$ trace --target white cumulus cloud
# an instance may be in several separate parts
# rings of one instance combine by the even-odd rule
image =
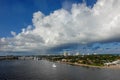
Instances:
[[[39,50],[43,50],[60,45],[62,45],[72,43],[85,44],[93,42],[109,41],[110,40],[116,39],[120,39],[120,25],[119,27],[120,23],[120,0],[98,0],[96,4],[91,8],[88,7],[84,4],[73,4],[71,10],[67,11],[66,9],[62,8],[53,12],[46,16],[40,11],[34,13],[32,21],[33,21],[33,25],[32,26],[28,26],[26,29],[22,29],[22,32],[18,34],[12,31],[11,34],[14,36],[11,38],[1,38],[0,41],[0,51],[22,51]]]

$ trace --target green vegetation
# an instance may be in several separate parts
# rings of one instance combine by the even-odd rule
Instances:
[[[83,64],[97,66],[103,66],[104,64],[105,63],[114,61],[120,59],[120,56],[118,55],[106,54],[102,55],[103,54],[99,55],[87,55],[81,56],[83,55],[75,56],[59,56],[61,55],[48,56],[44,57],[48,60],[53,61],[67,62],[74,63]]]
[[[37,60],[44,60],[55,61],[68,63],[75,64],[73,63],[78,64],[82,64],[96,66],[104,66],[104,63],[112,62],[116,60],[120,59],[120,56],[119,55],[107,54],[101,54],[97,55],[83,55],[85,56],[81,55],[75,56],[74,55],[70,56],[56,55],[48,55],[50,56],[44,55],[32,56],[22,56],[25,57],[27,61],[28,60],[32,58],[30,58],[28,57],[33,57],[32,59],[33,59],[34,60],[34,56],[35,57],[39,59]],[[10,55],[12,56],[0,56],[0,60],[21,60],[20,57],[23,57],[21,56],[14,56]]]

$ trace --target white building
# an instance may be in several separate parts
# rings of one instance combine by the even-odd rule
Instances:
[[[97,55],[97,53],[93,53],[93,55]]]
[[[68,56],[68,53],[66,52],[64,52],[64,56]]]
[[[18,59],[23,60],[32,60],[34,58],[30,56],[20,56],[22,57],[18,57]]]
[[[116,61],[105,63],[103,64],[107,66],[114,65],[120,65],[120,60],[116,60]]]
[[[78,52],[74,55],[79,56],[81,54]]]

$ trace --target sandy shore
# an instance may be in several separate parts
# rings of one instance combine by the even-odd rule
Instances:
[[[115,69],[120,69],[120,65],[113,65],[109,66],[104,66],[104,68]]]

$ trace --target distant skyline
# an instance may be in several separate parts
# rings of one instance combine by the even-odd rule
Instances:
[[[67,51],[73,53],[79,52],[82,53],[120,53],[120,22],[120,1],[118,0],[96,0],[45,0],[0,0],[0,53],[1,51],[0,56],[2,52],[13,52],[17,52],[19,55],[22,52],[26,54],[30,52],[32,53],[30,54],[39,53],[61,53],[65,51]]]

